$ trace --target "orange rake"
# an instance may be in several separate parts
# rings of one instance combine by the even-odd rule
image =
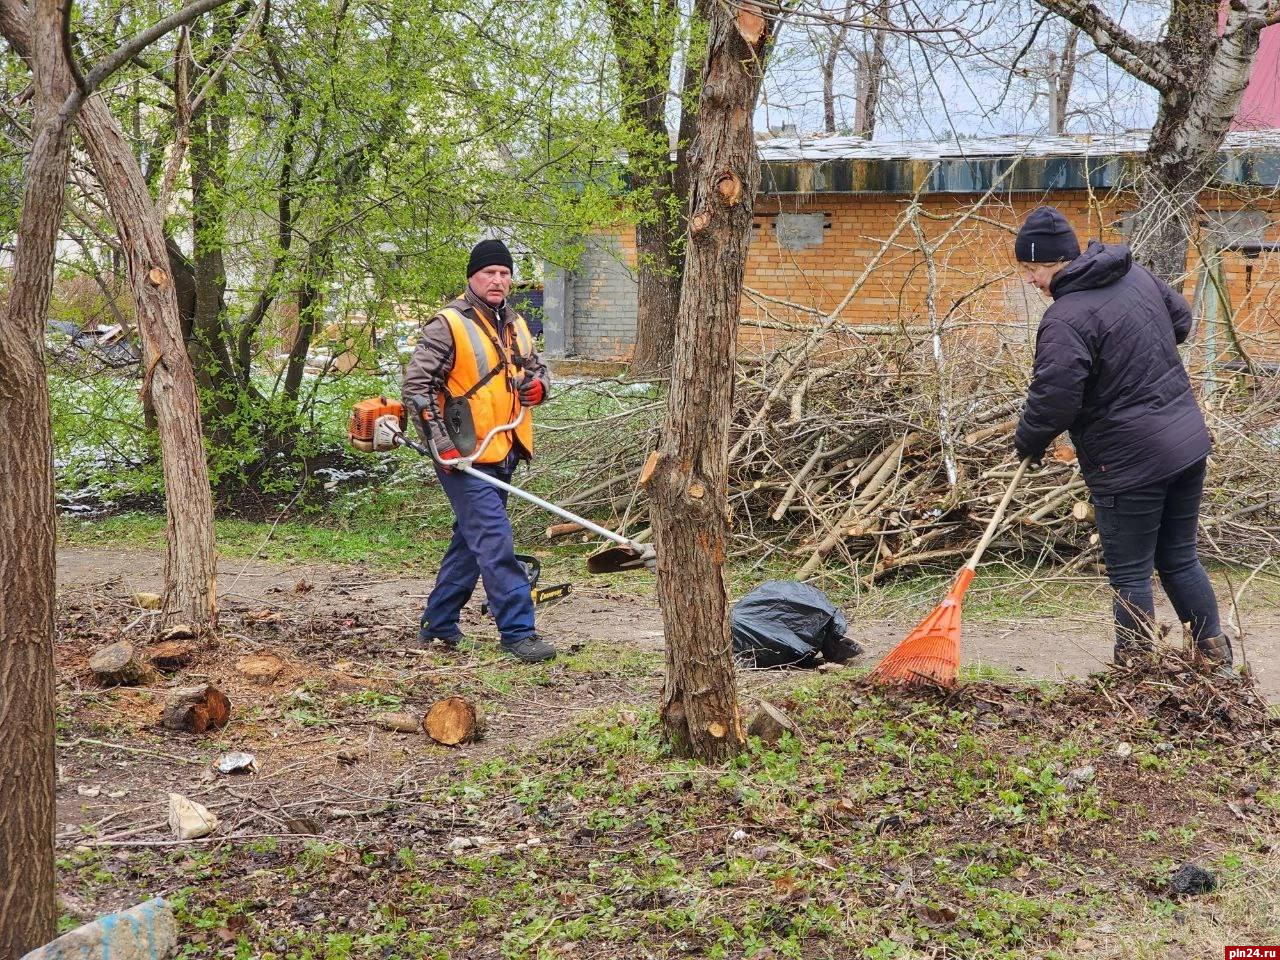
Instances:
[[[958,672],[962,625],[961,611],[963,598],[972,581],[981,558],[991,541],[1030,462],[1025,458],[1019,465],[1003,498],[972,555],[957,576],[945,599],[901,642],[871,672],[872,679],[881,684],[902,686],[929,685],[950,688],[955,685]]]

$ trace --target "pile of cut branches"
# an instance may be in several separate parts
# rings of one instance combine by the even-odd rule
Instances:
[[[867,336],[847,328],[783,346],[770,354],[741,360],[735,393],[729,463],[735,555],[806,579],[823,572],[850,572],[866,585],[907,568],[954,567],[976,542],[1017,467],[1012,440],[1030,366],[1028,344],[948,333],[945,351],[930,333]],[[1205,406],[1216,444],[1202,519],[1205,554],[1232,563],[1260,563],[1280,551],[1280,499],[1274,480],[1280,472],[1280,381],[1244,375],[1219,386]],[[650,393],[627,409],[625,383],[596,383],[573,387],[606,393],[618,404],[605,430],[542,448],[560,475],[585,478],[563,503],[628,528],[639,540],[648,536],[644,492],[635,483],[657,438],[664,406]],[[1020,486],[991,549],[1023,564],[1081,568],[1100,559],[1087,487],[1065,436]]]

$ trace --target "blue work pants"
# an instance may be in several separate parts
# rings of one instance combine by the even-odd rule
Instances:
[[[432,637],[450,641],[460,636],[459,615],[481,577],[503,644],[512,644],[535,634],[535,615],[529,580],[524,567],[516,560],[512,528],[506,511],[507,493],[463,471],[446,471],[437,466],[435,471],[455,513],[452,537],[421,621]],[[516,461],[513,456],[500,465],[475,465],[476,469],[509,483]]]

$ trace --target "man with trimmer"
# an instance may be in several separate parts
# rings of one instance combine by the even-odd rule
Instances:
[[[528,664],[553,659],[556,650],[535,631],[534,604],[526,571],[516,558],[512,529],[506,512],[507,492],[449,464],[474,455],[472,468],[508,483],[518,461],[531,459],[533,451],[532,407],[542,403],[549,393],[549,373],[536,351],[526,321],[506,301],[512,285],[513,259],[503,241],[490,239],[476,245],[469,256],[467,290],[424,323],[402,385],[403,400],[425,442],[434,452],[436,473],[455,513],[454,532],[420,622],[420,639],[456,647],[462,638],[458,617],[480,578],[500,633],[503,650]]]
[[[1014,437],[1019,456],[1038,460],[1059,432],[1069,430],[1094,506],[1108,577],[1114,592],[1115,658],[1119,664],[1149,655],[1153,648],[1154,609],[1151,578],[1154,568],[1181,622],[1189,624],[1197,651],[1227,676],[1232,663],[1232,645],[1221,629],[1216,598],[1196,550],[1198,518],[1211,440],[1176,347],[1191,333],[1192,315],[1185,298],[1131,259],[1129,247],[1091,242],[1082,254],[1073,228],[1059,210],[1044,206],[1030,212],[1015,241],[1015,254],[1025,280],[1053,298],[1039,325],[1033,375],[1026,404]]]

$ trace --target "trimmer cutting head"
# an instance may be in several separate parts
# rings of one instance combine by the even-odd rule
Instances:
[[[630,571],[644,568],[653,569],[656,565],[656,558],[652,546],[638,545],[619,545],[605,548],[587,557],[588,572],[595,574],[603,574]]]

